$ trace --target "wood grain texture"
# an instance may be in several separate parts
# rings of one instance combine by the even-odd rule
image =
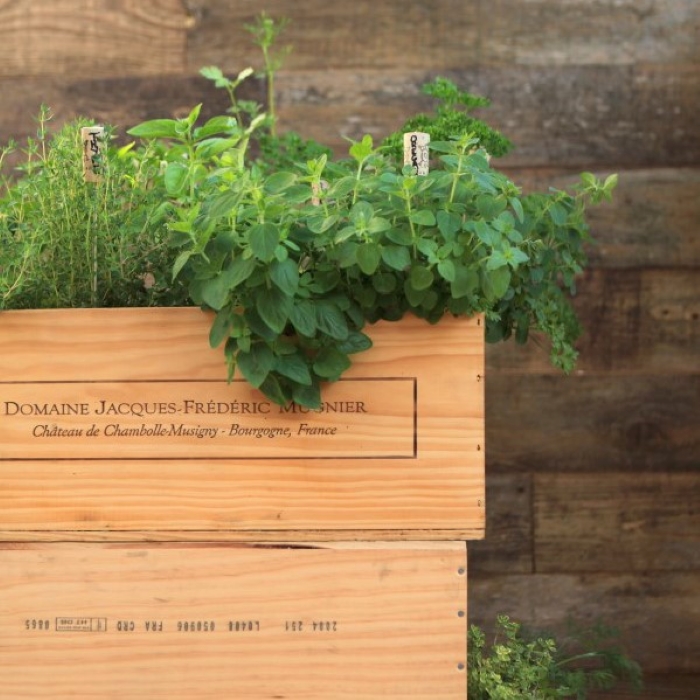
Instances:
[[[686,674],[682,675],[676,674],[651,676],[647,674],[644,678],[644,689],[640,692],[636,692],[630,689],[622,687],[608,691],[600,691],[592,692],[589,696],[589,700],[697,700],[698,690],[700,686],[700,675],[694,674]]]
[[[498,614],[505,614],[535,630],[545,630],[565,639],[572,622],[584,628],[601,623],[619,630],[621,644],[629,656],[637,661],[647,674],[693,674],[697,668],[697,653],[700,646],[700,601],[698,597],[700,572],[683,573],[623,574],[539,574],[470,576],[469,585],[469,607],[470,623],[492,631]]]
[[[470,570],[476,576],[486,573],[528,573],[534,571],[532,498],[533,500],[532,476],[528,474],[513,474],[487,473],[486,484],[486,502],[488,503],[485,536],[483,540],[470,542],[468,548],[469,552]]]
[[[278,539],[281,529],[294,533],[328,531],[337,539],[358,539],[358,532],[392,531],[401,539],[407,530],[434,530],[437,539],[484,531],[483,327],[478,319],[449,321],[434,329],[418,319],[406,319],[405,335],[397,335],[403,324],[379,324],[367,329],[375,341],[372,350],[356,356],[354,367],[341,382],[326,387],[324,413],[281,411],[244,383],[227,386],[223,355],[208,347],[209,318],[197,309],[80,310],[44,312],[4,312],[2,318],[3,441],[0,510],[5,537],[32,538],[34,531],[108,531],[117,539],[121,531],[225,531],[239,539]],[[52,347],[51,363],[46,363],[45,347]]]
[[[169,74],[182,72],[186,63],[186,30],[192,24],[180,0],[157,0],[146,4],[124,0],[6,0],[0,7],[0,76],[88,75],[92,76]]]
[[[687,0],[615,0],[568,0],[564,3],[553,0],[498,0],[492,1],[480,0],[483,43],[480,57],[483,62],[501,62],[505,64],[551,65],[619,65],[639,63],[658,63],[675,64],[696,62],[700,54],[697,39],[700,28],[700,6]]]
[[[82,697],[202,700],[284,698],[303,700],[327,700],[331,697],[462,700],[466,695],[466,553],[464,544],[448,547],[375,545],[370,547],[289,549],[272,547],[54,545],[0,548],[2,604],[0,611],[0,684],[4,700]]]
[[[332,5],[321,0],[307,0],[302,3],[291,0],[274,0],[265,4],[265,12],[277,19],[288,18],[289,23],[279,40],[279,48],[288,45],[294,49],[285,58],[284,67],[292,71],[312,69],[335,70],[374,68],[390,70],[395,67],[397,55],[406,68],[421,68],[426,65],[444,68],[474,64],[478,61],[479,41],[479,4],[473,0],[432,0],[428,2],[400,2],[396,0],[384,0],[380,3],[364,0]],[[188,59],[191,70],[213,63],[227,70],[237,72],[249,64],[260,66],[260,51],[253,45],[244,25],[252,25],[260,9],[256,2],[227,2],[223,0],[189,0],[188,5],[195,21],[188,45]]]
[[[492,374],[487,377],[486,408],[487,457],[489,468],[498,472],[535,470],[542,473],[596,472],[602,475],[611,471],[672,473],[697,470],[700,452],[700,433],[697,428],[697,417],[700,413],[700,375],[645,376],[602,373],[578,376],[504,375]]]
[[[411,68],[429,65],[441,69],[496,63],[550,65],[584,64],[611,65],[645,62],[664,63],[693,62],[698,56],[697,36],[700,14],[693,0],[649,0],[640,6],[639,0],[573,0],[563,3],[552,0],[495,0],[437,0],[409,3],[391,0],[375,3],[365,0],[331,7],[320,0],[272,0],[266,3],[266,11],[276,18],[288,17],[291,21],[282,39],[295,47],[286,64],[292,70],[317,68],[320,55],[329,69],[395,67],[399,55],[404,66]],[[187,4],[196,22],[191,32],[189,59],[193,68],[210,62],[234,69],[250,59],[249,40],[242,26],[252,23],[258,7],[253,3],[231,3],[224,0],[190,0]]]
[[[700,571],[700,549],[697,542],[700,529],[700,478],[693,472],[677,474],[624,474],[608,473],[603,480],[599,474],[572,474],[538,475],[534,476],[534,543],[536,571],[544,573],[583,572],[644,572]]]
[[[579,354],[577,373],[608,372],[626,376],[651,374],[667,376],[694,375],[698,373],[698,355],[700,351],[700,300],[697,293],[697,285],[700,280],[700,267],[591,269],[577,282],[577,295],[572,301],[584,330],[576,344]],[[488,370],[501,373],[544,374],[559,374],[549,361],[549,348],[546,341],[534,334],[531,342],[524,346],[508,343],[487,345]]]

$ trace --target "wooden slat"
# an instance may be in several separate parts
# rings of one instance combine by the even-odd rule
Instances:
[[[578,372],[608,372],[627,375],[651,374],[669,376],[697,374],[700,348],[700,299],[697,292],[700,268],[659,268],[591,269],[577,283],[577,295],[573,301],[584,330],[576,345],[579,351]],[[549,363],[548,344],[534,334],[532,342],[523,347],[510,342],[488,345],[487,350],[488,369],[495,372],[557,374],[557,370]]]
[[[452,319],[434,328],[413,317],[399,324],[378,324],[367,329],[374,341],[372,350],[357,355],[352,369],[341,382],[324,387],[325,413],[279,409],[240,379],[228,386],[223,353],[208,346],[209,317],[197,309],[153,309],[3,312],[1,322],[2,385],[0,526],[5,538],[33,538],[35,532],[107,531],[118,540],[122,531],[226,531],[233,539],[268,540],[317,537],[341,539],[376,538],[375,531],[393,531],[400,540],[407,530],[432,530],[436,539],[480,536],[484,525],[483,328],[480,319]],[[51,363],[46,362],[46,348],[51,347]]]
[[[690,63],[697,58],[697,36],[700,14],[693,0],[654,0],[641,8],[636,0],[593,4],[584,0],[562,3],[555,0],[522,1],[518,0],[433,0],[428,3],[406,3],[399,0],[382,0],[381,4],[365,0],[331,6],[321,0],[270,0],[265,6],[267,12],[277,18],[286,17],[292,20],[282,39],[295,47],[286,64],[291,69],[314,69],[321,54],[328,68],[364,68],[396,65],[396,55],[406,67],[460,68],[466,65],[502,63],[540,65],[589,64],[628,64],[638,62]],[[234,70],[250,58],[249,42],[242,25],[252,23],[256,8],[246,3],[231,3],[224,0],[195,0],[187,3],[196,19],[189,48],[191,66],[209,63],[225,64]]]
[[[291,21],[279,39],[279,46],[289,45],[294,49],[285,59],[285,68],[292,71],[318,68],[322,59],[324,69],[394,68],[400,55],[400,63],[408,68],[421,68],[427,65],[443,68],[472,64],[477,61],[479,46],[478,4],[472,0],[432,0],[428,3],[408,3],[397,0],[384,0],[379,3],[369,0],[332,4],[318,0],[274,0],[265,4],[265,11],[275,19],[287,18]],[[260,65],[260,51],[253,46],[244,26],[252,23],[259,10],[255,3],[232,3],[225,0],[210,0],[203,2],[188,2],[197,23],[191,33],[188,49],[189,67],[193,69],[213,63],[236,73],[250,63]]]
[[[524,474],[487,474],[486,485],[486,501],[488,505],[486,521],[486,531],[484,540],[469,543],[470,572],[477,575],[484,573],[527,573],[534,570],[532,500],[532,476]]]
[[[696,506],[700,501],[700,480],[695,472],[678,474],[596,474],[560,474],[538,475],[534,476],[534,542],[536,571],[544,573],[581,572],[643,572],[700,571],[700,548],[698,544],[700,516]]]
[[[648,674],[673,674],[696,673],[700,608],[698,604],[698,573],[680,573],[572,575],[560,574],[487,575],[470,577],[469,586],[470,624],[476,624],[487,630],[493,629],[497,615],[505,614],[535,630],[546,630],[562,638],[566,636],[571,622],[586,628],[601,623],[619,630],[621,644]]]
[[[488,468],[497,471],[524,471],[534,469],[547,473],[580,471],[671,472],[692,471],[698,469],[700,450],[700,433],[697,428],[697,417],[700,413],[700,375],[660,376],[594,374],[573,377],[500,375],[492,373],[486,377],[487,404],[486,423]]]
[[[186,29],[193,24],[180,0],[158,0],[145,4],[120,0],[116,2],[108,0],[8,0],[0,5],[0,76],[39,76],[71,74],[97,76],[170,74],[181,72],[185,65]]]
[[[3,700],[86,697],[114,700],[129,697],[199,700],[285,698],[301,700],[326,700],[331,697],[462,700],[466,695],[466,553],[464,544],[393,547],[389,545],[292,549],[269,547],[52,545],[0,548],[2,603],[0,611],[0,682]]]
[[[644,678],[644,689],[640,692],[636,692],[627,688],[619,688],[606,691],[594,691],[589,694],[589,700],[697,700],[698,692],[700,685],[700,674],[675,674],[651,676],[647,674]]]
[[[587,217],[595,244],[587,249],[591,266],[619,269],[623,268],[676,267],[700,267],[700,171],[697,167],[687,168],[662,168],[616,171],[619,179],[612,202],[590,208]],[[578,173],[558,171],[550,168],[536,169],[517,168],[504,170],[526,192],[545,192],[551,187],[570,191],[579,180]],[[595,172],[602,179],[611,174],[610,170]]]
[[[614,65],[638,63],[690,63],[698,61],[697,38],[700,28],[700,7],[691,0],[654,0],[643,4],[635,0],[619,0],[615,2],[592,2],[585,0],[562,2],[555,0],[498,0],[486,2],[479,0],[483,10],[480,15],[483,40],[481,55],[482,61],[535,65]]]

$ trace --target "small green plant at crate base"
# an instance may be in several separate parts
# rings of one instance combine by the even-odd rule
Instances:
[[[586,630],[576,630],[572,638],[563,643],[548,635],[532,636],[523,632],[521,625],[504,616],[498,616],[494,641],[487,645],[485,632],[473,624],[469,630],[468,649],[468,700],[546,700],[552,698],[574,698],[584,700],[590,691],[610,689],[621,683],[629,684],[636,691],[642,688],[642,674],[639,665],[624,654],[615,643],[615,630],[601,626]]]
[[[351,356],[372,346],[365,326],[383,319],[396,321],[409,312],[436,324],[444,315],[486,315],[486,340],[527,340],[532,328],[550,337],[552,362],[568,372],[574,366],[578,322],[569,300],[585,263],[586,207],[611,197],[615,175],[602,182],[588,173],[574,190],[524,195],[518,186],[491,166],[489,153],[507,145],[503,137],[465,113],[484,102],[440,78],[425,89],[439,101],[435,116],[420,116],[420,127],[433,134],[433,170],[420,177],[404,163],[396,145],[403,129],[377,147],[369,135],[349,147],[349,157],[333,158],[329,149],[291,133],[278,138],[271,131],[275,120],[255,106],[237,101],[236,90],[253,72],[247,68],[231,80],[211,65],[201,73],[230,94],[230,112],[199,123],[201,104],[183,118],[146,121],[128,131],[141,143],[106,151],[104,181],[93,189],[80,182],[73,123],[49,142],[46,133],[30,144],[24,174],[0,199],[0,216],[6,241],[0,261],[0,292],[3,308],[38,306],[131,305],[190,303],[215,312],[209,343],[224,347],[231,377],[237,372],[274,402],[319,406],[322,383],[339,379],[351,364]],[[268,86],[279,64],[270,48],[281,26],[265,16],[252,30],[264,54]],[[155,281],[145,290],[144,279]]]

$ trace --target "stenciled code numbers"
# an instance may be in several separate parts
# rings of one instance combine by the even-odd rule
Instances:
[[[229,621],[228,626],[229,632],[260,632],[260,620],[237,620],[235,621]]]
[[[214,632],[216,628],[216,625],[214,621],[206,621],[199,620],[195,621],[178,621],[177,626],[177,632]]]
[[[47,619],[26,619],[25,622],[25,630],[31,630],[48,631],[50,628],[50,621]]]

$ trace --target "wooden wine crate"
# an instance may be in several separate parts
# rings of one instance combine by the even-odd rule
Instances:
[[[446,319],[435,327],[415,318],[368,327],[375,346],[357,355],[346,377],[324,388],[322,412],[277,406],[240,379],[227,383],[223,350],[208,347],[209,316],[199,310],[155,308],[2,312],[0,325],[0,538],[7,541],[64,538],[96,539],[115,538],[269,541],[380,539],[475,539],[484,535],[484,452],[483,329],[481,319]]]
[[[238,544],[184,544],[29,543],[0,545],[0,694],[4,700],[87,698],[93,699],[244,700],[332,700],[339,697],[361,700],[463,700],[466,696],[466,546],[458,543],[390,543],[310,545],[300,548]]]

